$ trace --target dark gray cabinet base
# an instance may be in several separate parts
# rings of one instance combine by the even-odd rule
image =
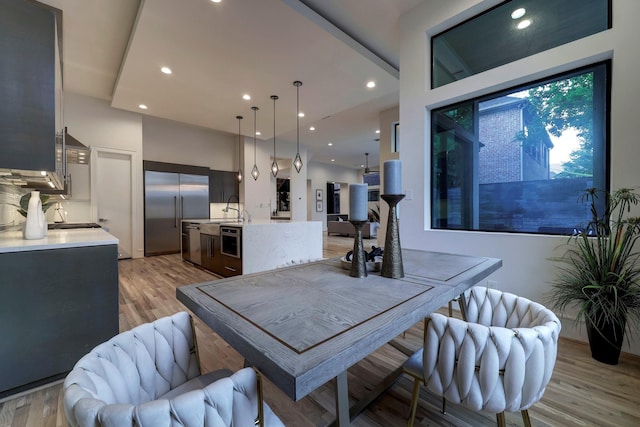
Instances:
[[[66,374],[80,358],[98,344],[119,333],[117,245],[98,246],[8,253],[0,253],[0,335],[2,342],[0,349],[0,398]]]

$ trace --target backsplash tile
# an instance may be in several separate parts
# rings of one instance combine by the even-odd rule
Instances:
[[[19,214],[15,205],[19,204],[20,197],[26,193],[24,189],[12,185],[4,184],[0,184],[0,231],[6,230],[19,229],[21,225],[25,220],[25,218]]]

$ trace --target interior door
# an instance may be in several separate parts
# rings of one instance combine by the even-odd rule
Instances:
[[[119,239],[118,255],[119,259],[130,258],[132,253],[132,159],[131,154],[108,151],[96,150],[97,198],[97,212],[98,222],[111,234]]]

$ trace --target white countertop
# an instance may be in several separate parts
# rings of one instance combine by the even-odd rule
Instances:
[[[47,236],[42,239],[30,240],[23,239],[21,231],[0,232],[0,253],[4,253],[67,248],[118,244],[118,239],[100,228],[93,228],[89,229],[49,230]]]
[[[239,222],[234,220],[226,219],[196,219],[188,220],[186,219],[182,221],[187,223],[202,224],[218,224],[222,226],[241,227],[256,225],[262,225],[269,224],[273,225],[282,224],[286,224],[305,223],[310,221],[284,221],[272,219],[255,219],[251,221],[243,221]]]

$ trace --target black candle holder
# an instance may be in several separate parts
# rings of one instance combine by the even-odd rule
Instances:
[[[362,233],[362,226],[367,221],[351,220],[348,221],[355,227],[355,233],[350,275],[352,277],[362,278],[367,277],[366,257],[364,249]]]
[[[396,210],[396,205],[406,196],[403,194],[385,194],[380,196],[389,206],[389,213],[386,232],[385,243],[381,273],[382,277],[393,278],[403,278],[404,274],[402,256],[399,235],[399,228]]]

